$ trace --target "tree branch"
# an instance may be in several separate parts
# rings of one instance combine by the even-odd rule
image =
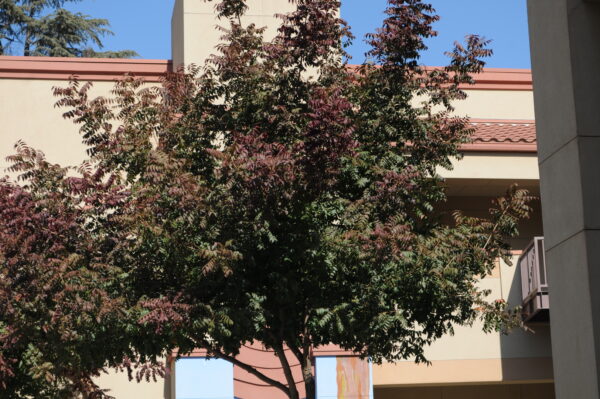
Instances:
[[[302,370],[303,376],[305,383],[306,393],[307,399],[314,399],[316,395],[316,391],[315,380],[313,370],[311,347],[311,344],[307,327],[305,327],[303,341],[303,348],[302,350],[303,358],[301,362],[302,364]]]
[[[220,359],[226,360],[248,372],[258,378],[264,382],[277,388],[283,391],[287,395],[289,396],[289,392],[286,386],[280,382],[269,377],[268,377],[251,366],[238,360],[234,357],[223,353],[219,351],[211,350],[208,352],[215,357]]]
[[[491,232],[484,245],[483,247],[484,251],[490,243],[493,237],[496,234],[496,230],[498,227],[501,219],[508,213],[509,207],[506,207],[503,211],[498,220],[494,225]]]
[[[287,345],[295,356],[300,364],[301,365],[302,365],[302,361],[304,356],[298,347],[292,343],[286,342]]]
[[[289,386],[289,391],[292,397],[299,398],[299,394],[297,390],[294,378],[291,369],[290,365],[284,352],[282,344],[278,344],[278,348],[274,348],[276,354],[279,359],[281,364],[287,381]]]

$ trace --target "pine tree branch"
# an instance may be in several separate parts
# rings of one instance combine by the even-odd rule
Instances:
[[[31,29],[32,31],[31,25],[35,15],[35,9],[32,7],[30,10],[28,15],[29,19],[27,26],[26,24],[25,33],[24,49],[23,54],[25,56],[30,56],[31,54],[30,47],[31,49],[31,36],[32,34]]]

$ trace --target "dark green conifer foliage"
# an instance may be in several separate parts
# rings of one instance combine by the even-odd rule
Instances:
[[[113,33],[109,28],[108,20],[95,18],[79,13],[73,13],[64,8],[64,4],[78,2],[82,0],[0,0],[0,55],[15,55],[22,50],[22,55],[29,56],[128,58],[138,56],[136,52],[131,50],[113,51],[96,51],[93,46],[99,49],[103,48],[102,38]]]

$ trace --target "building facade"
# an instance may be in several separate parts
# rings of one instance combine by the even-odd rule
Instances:
[[[536,203],[534,215],[520,227],[520,236],[513,241],[514,266],[499,262],[493,274],[480,282],[492,292],[490,299],[504,299],[512,305],[525,305],[530,315],[530,332],[516,331],[508,335],[483,333],[480,325],[456,328],[455,335],[442,338],[425,352],[432,365],[417,365],[409,360],[392,364],[372,365],[333,348],[319,348],[315,351],[318,398],[433,399],[474,398],[503,399],[554,399],[551,343],[547,309],[547,287],[540,240],[533,246],[529,245],[535,237],[543,237],[541,206]],[[142,77],[151,84],[158,84],[161,75],[181,65],[200,64],[213,52],[218,39],[213,5],[195,0],[176,0],[172,21],[172,60],[74,59],[0,56],[0,169],[6,169],[5,157],[13,152],[12,147],[20,138],[33,147],[43,149],[50,161],[77,165],[85,155],[76,126],[62,118],[61,111],[55,108],[52,87],[65,85],[72,74],[94,83],[92,94],[108,95],[114,80],[127,73]],[[464,158],[455,162],[454,169],[438,171],[446,180],[449,198],[447,211],[458,209],[475,216],[487,213],[491,200],[500,195],[514,182],[536,194],[540,193],[531,72],[527,70],[488,69],[477,77],[474,85],[465,88],[469,99],[456,104],[456,114],[470,116],[475,132],[473,143],[463,146]],[[281,394],[245,372],[224,361],[205,359],[201,351],[171,364],[173,372],[164,380],[148,383],[129,382],[125,374],[111,373],[100,378],[98,383],[119,399],[138,398],[159,399],[245,399],[280,398]],[[270,27],[267,31],[274,33],[277,21],[272,14],[288,11],[290,3],[279,0],[252,0],[247,21]],[[273,355],[257,344],[250,344],[239,354],[271,375],[285,382]]]

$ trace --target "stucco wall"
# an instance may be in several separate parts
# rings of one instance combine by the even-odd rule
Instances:
[[[49,161],[66,165],[77,165],[85,158],[85,148],[78,133],[78,129],[71,120],[65,120],[62,116],[63,110],[53,107],[57,100],[52,94],[52,87],[64,87],[69,83],[65,81],[13,79],[0,79],[0,140],[0,175],[5,174],[5,169],[8,165],[5,159],[7,155],[14,153],[14,144],[19,140],[23,140],[30,146],[43,151]],[[112,86],[112,82],[96,82],[92,91],[93,95],[107,95]]]
[[[96,382],[101,388],[110,390],[106,393],[118,399],[175,399],[169,377],[165,379],[158,378],[156,382],[151,380],[138,383],[135,381],[130,381],[126,373],[120,373],[113,371],[109,371],[109,373],[97,378]]]
[[[445,178],[452,179],[484,179],[493,180],[497,179],[512,180],[539,180],[539,176],[537,158],[536,154],[520,153],[466,153],[462,159],[458,160],[453,160],[453,169],[449,170],[442,168],[438,168],[438,173]]]
[[[176,0],[174,9],[172,30],[173,34],[173,60],[176,67],[183,64],[188,65],[192,63],[201,64],[212,54],[216,53],[215,48],[224,32],[216,29],[217,26],[229,27],[227,19],[218,20],[215,15],[214,2],[205,2],[194,0]],[[279,19],[275,18],[274,14],[286,12],[294,7],[291,2],[279,0],[248,0],[247,4],[249,8],[247,14],[241,19],[244,24],[254,23],[258,27],[268,27],[264,35],[268,38],[274,36],[279,26]]]
[[[496,89],[483,89],[481,85],[478,84],[462,88],[467,93],[468,99],[453,102],[455,115],[466,116],[476,119],[495,119],[518,120],[534,120],[534,115],[533,92],[530,90],[509,90],[504,89],[502,84],[498,84]],[[424,97],[415,97],[412,103],[417,107]],[[485,74],[480,75],[475,75],[475,79],[485,79]],[[435,109],[442,110],[441,107]]]
[[[458,115],[466,115],[472,118],[487,119],[531,120],[535,120],[533,97],[533,92],[524,90],[484,90],[466,89],[468,96],[467,100],[455,102],[455,113]]]
[[[402,361],[394,364],[388,363],[373,366],[374,387],[395,386],[430,385],[531,381],[542,382],[553,380],[549,326],[542,324],[530,326],[533,331],[514,330],[506,336],[497,332],[486,334],[482,332],[482,323],[478,321],[471,327],[456,327],[454,335],[443,337],[426,350],[425,355],[432,365],[416,364],[411,360]],[[521,304],[520,277],[516,266],[508,266],[502,262],[493,275],[485,278],[479,286],[491,290],[490,300],[503,298],[511,305]]]
[[[485,335],[482,330],[482,323],[478,321],[471,327],[455,327],[455,334],[443,337],[427,349],[425,354],[431,365],[417,365],[411,360],[402,361],[395,364],[387,363],[373,366],[374,387],[397,386],[521,382],[529,381],[546,382],[553,380],[550,330],[547,324],[530,325],[531,331],[516,329],[506,335],[494,332]],[[504,299],[512,306],[521,306],[522,299],[520,274],[516,262],[520,252],[534,236],[543,235],[540,205],[538,200],[533,205],[533,212],[530,219],[522,221],[519,229],[520,235],[511,242],[516,252],[512,259],[513,266],[501,261],[492,274],[481,281],[480,287],[491,291],[488,300]],[[461,210],[469,216],[482,217],[486,216],[493,197],[486,195],[477,196],[452,196],[442,207],[449,214],[453,210]]]

